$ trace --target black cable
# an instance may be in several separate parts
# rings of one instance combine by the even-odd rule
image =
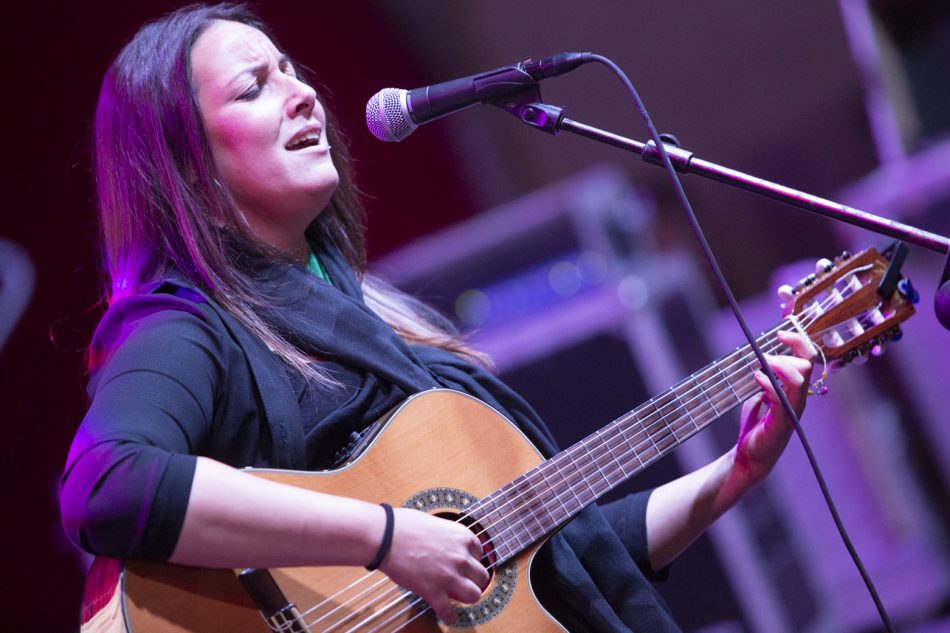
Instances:
[[[890,633],[894,631],[890,619],[873,583],[850,539],[836,508],[825,481],[797,415],[773,372],[769,366],[750,329],[709,245],[687,198],[681,182],[669,158],[664,145],[631,81],[617,65],[605,57],[594,54],[590,59],[606,66],[618,76],[635,102],[637,108],[659,153],[664,167],[672,183],[679,202],[702,249],[707,262],[729,303],[743,332],[755,354],[763,371],[768,377],[798,435],[838,531],[874,602],[886,630]]]

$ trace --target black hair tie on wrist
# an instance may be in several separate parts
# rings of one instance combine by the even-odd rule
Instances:
[[[380,503],[386,514],[386,522],[384,532],[380,546],[374,559],[366,568],[370,572],[377,570],[391,549],[392,540],[394,529],[394,512],[392,506],[386,503]]]

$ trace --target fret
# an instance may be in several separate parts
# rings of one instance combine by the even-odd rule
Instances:
[[[576,492],[577,482],[571,479],[574,468],[571,458],[565,451],[546,462],[550,467],[549,472],[544,476],[552,495],[560,507],[561,517],[557,519],[557,525],[565,518],[572,516],[582,507],[583,501],[578,498]],[[551,480],[557,479],[556,484],[552,485]],[[553,517],[554,513],[549,512]]]
[[[602,470],[597,458],[590,452],[587,441],[581,442],[581,444],[588,458],[588,464],[593,465],[594,469],[599,476],[604,480],[606,487],[600,490],[596,488],[593,482],[588,482],[592,489],[594,490],[595,496],[598,496],[612,487],[610,481]]]
[[[510,519],[510,531],[517,541],[520,547],[534,542],[535,538],[528,526],[527,521],[533,518],[527,510],[525,502],[527,482],[523,476],[516,480],[519,484],[510,491],[509,502],[509,508],[506,514]]]
[[[606,435],[609,437],[603,443],[613,463],[620,471],[620,482],[626,479],[634,473],[627,473],[622,461],[615,453],[613,444],[617,444],[617,448],[621,449],[621,455],[625,454],[623,447],[623,439],[621,435],[622,431],[617,426],[611,425],[599,432],[599,435]]]
[[[652,411],[647,414],[644,435],[645,433],[645,440],[641,440],[637,443],[642,447],[640,451],[645,463],[650,463],[659,456],[662,455],[662,451],[656,442],[655,437],[662,428],[663,423],[661,415],[656,411]]]
[[[541,474],[539,470],[535,469],[527,474],[529,483],[534,491],[533,499],[529,504],[532,514],[545,533],[558,524],[557,520],[552,514],[546,498],[550,498],[554,494],[544,475]],[[533,476],[536,481],[531,481]],[[543,514],[539,511],[543,509]]]
[[[636,409],[634,417],[641,430],[635,434],[636,442],[634,446],[641,464],[649,463],[651,450],[658,454],[659,450],[654,444],[650,430],[655,423],[654,420],[659,418],[659,414],[654,411],[646,411],[652,406],[651,402],[647,402]]]
[[[518,545],[515,551],[520,551],[533,542],[533,539],[527,538],[523,541],[520,535],[522,533],[520,530],[521,525],[515,522],[507,531],[509,536],[515,540]]]
[[[527,485],[525,476],[521,476],[500,490],[501,498],[504,502],[501,506],[501,515],[506,523],[505,532],[517,541],[519,551],[526,543],[530,544],[533,539],[527,538],[522,542],[522,536],[527,533],[530,538],[530,532],[525,527],[523,517],[524,513],[524,503]]]
[[[700,426],[702,428],[728,411],[735,405],[726,395],[724,398],[723,387],[720,381],[718,371],[714,365],[697,374],[704,385],[703,396],[705,400],[703,417]]]
[[[723,412],[729,411],[741,402],[732,386],[732,380],[717,370],[717,374],[721,377],[717,382],[717,390],[715,395],[715,399],[719,406],[719,410]]]
[[[533,488],[529,481],[526,474],[519,478],[521,481],[519,485],[520,493],[516,507],[516,519],[522,528],[528,533],[532,540],[546,533],[544,526],[541,523],[537,516],[537,507],[538,501]]]
[[[578,464],[576,456],[577,448],[570,449],[570,465],[573,471],[570,476],[572,481],[576,479],[578,485],[571,485],[575,492],[575,496],[582,507],[585,506],[598,496],[595,490],[591,486],[584,472]],[[586,491],[580,488],[580,484],[584,484]],[[579,496],[577,492],[581,493]]]
[[[564,461],[563,453],[547,463],[547,473],[542,473],[539,468],[529,472],[527,476],[529,480],[533,477],[535,481],[530,481],[530,485],[535,491],[536,501],[528,505],[528,509],[534,512],[536,521],[547,531],[558,525],[565,519],[571,517],[576,510],[566,507],[561,499],[561,491],[565,488],[571,490],[572,486],[565,480],[561,465]],[[560,515],[555,514],[552,510],[550,500],[553,496],[560,507]],[[537,517],[537,503],[543,507],[547,521],[543,521]],[[560,482],[556,485],[552,485],[552,480],[555,475]]]
[[[621,482],[629,478],[639,470],[640,460],[636,452],[631,450],[626,434],[626,425],[627,419],[621,418],[605,428],[603,434],[609,437],[605,444],[619,472],[618,478],[613,485]]]
[[[586,505],[584,501],[577,494],[576,486],[571,483],[568,477],[564,476],[565,469],[562,464],[559,468],[562,479],[573,497],[576,507],[572,512],[576,512]],[[559,461],[564,462],[566,461],[568,466],[574,467],[573,458],[572,460],[569,453],[565,452],[558,456]]]
[[[678,399],[674,390],[670,389],[659,397],[653,399],[653,405],[659,415],[664,426],[651,433],[651,440],[657,448],[659,454],[664,455],[671,446],[669,439],[672,435],[674,445],[677,439],[674,428],[667,420],[672,418],[682,406],[673,401]],[[656,404],[661,397],[666,400],[661,407]],[[664,430],[666,434],[658,438],[659,444],[657,446],[657,438]]]
[[[562,517],[567,517],[571,516],[573,511],[565,505],[561,497],[561,492],[565,489],[573,493],[571,486],[567,484],[562,471],[556,460],[552,460],[553,472],[548,477],[549,479],[556,475],[559,480],[558,484],[554,486],[550,486],[554,494],[554,498],[559,504]]]
[[[674,387],[671,391],[678,407],[684,412],[689,422],[698,430],[700,430],[694,419],[690,407],[683,400],[677,390],[687,386],[681,382],[681,386]],[[676,435],[677,430],[682,429],[683,423],[676,426],[670,424],[674,436],[681,441],[686,439],[692,435],[692,431],[687,429],[683,436]],[[682,415],[678,415],[673,424],[677,424],[682,419]],[[688,396],[691,390],[687,390],[684,395]],[[687,399],[687,403],[691,400]]]
[[[542,524],[537,519],[533,511],[533,507],[529,507],[522,508],[523,513],[522,518],[518,525],[520,530],[527,535],[528,542],[534,542],[547,533]]]
[[[495,499],[493,495],[492,502],[495,509],[492,515],[493,520],[490,522],[496,526],[496,536],[506,539],[514,534],[517,529],[517,516],[514,505],[511,499],[505,496]]]
[[[659,431],[666,426],[663,413],[657,405],[657,399],[655,398],[647,403],[653,406],[654,411],[651,415],[652,419],[655,415],[655,421],[651,419],[647,433],[647,437],[655,451],[656,455],[663,455],[661,448],[656,443],[655,438],[659,435]],[[663,427],[659,427],[662,423]]]
[[[584,459],[574,459],[574,465],[577,475],[584,483],[590,492],[589,495],[584,495],[584,501],[585,505],[598,497],[609,489],[609,484],[605,485],[600,481],[603,477],[596,464],[590,457],[589,453],[586,452],[586,447],[583,446],[579,447],[584,449],[584,454],[577,456]]]
[[[490,523],[493,525],[492,542],[494,543],[497,555],[501,557],[510,556],[515,554],[523,549],[526,543],[520,538],[519,527],[517,521],[517,515],[513,513],[511,501],[503,496],[498,499],[494,499],[497,495],[493,495],[493,502],[496,509],[493,513],[494,520]]]
[[[717,363],[716,366],[717,371],[724,379],[724,381],[728,387],[737,403],[742,401],[742,399],[737,392],[733,383],[735,375],[735,371],[733,367],[736,363],[740,362],[738,358],[740,354],[739,350],[737,350],[725,358],[729,359],[729,364],[726,366],[730,368],[730,374],[724,374],[721,367],[722,363]]]
[[[711,399],[716,403],[717,417],[730,410],[740,402],[737,398],[731,384],[731,380],[723,374],[719,367],[714,367],[709,371],[714,372],[715,378],[710,380],[715,380],[716,390],[712,392]]]
[[[522,545],[519,537],[518,510],[517,511],[518,502],[517,498],[513,497],[509,494],[505,494],[493,499],[493,503],[496,507],[494,523],[499,526],[497,536],[509,541],[513,536],[518,542],[518,546]]]
[[[625,480],[624,472],[622,466],[617,460],[610,448],[605,444],[602,451],[599,470],[607,483],[607,490],[611,489],[621,482]]]
[[[660,456],[666,455],[671,449],[678,445],[679,442],[668,423],[665,428],[666,432],[663,436],[658,438],[658,444],[660,451]]]
[[[485,530],[497,556],[505,556],[513,553],[508,539],[509,523],[504,511],[498,504],[498,500],[502,495],[496,493],[482,499],[470,510],[470,514],[477,523]]]
[[[491,503],[491,495],[477,501],[467,508],[467,515],[472,518],[473,521],[482,521],[490,513],[490,509],[488,509],[488,504]]]
[[[592,456],[594,464],[597,468],[598,472],[607,484],[607,490],[611,489],[618,483],[623,480],[622,471],[610,447],[610,439],[604,439],[605,435],[609,438],[609,434],[605,434],[605,429],[600,429],[592,436],[590,441],[584,442],[588,454]]]
[[[624,423],[619,425],[619,433],[624,442],[629,449],[628,453],[632,453],[639,463],[640,467],[644,465],[636,447],[630,442],[630,438],[628,435],[628,431],[631,427],[625,423],[629,420],[624,420]],[[634,433],[635,437],[639,433],[644,432],[642,423],[634,410],[627,415],[632,417],[641,430]]]
[[[705,369],[692,375],[692,379],[708,405],[712,410],[715,417],[719,417],[720,413],[713,399],[711,399],[708,392],[710,388],[715,388],[718,386],[715,382],[715,378],[711,375],[714,371],[714,369]]]
[[[675,388],[666,390],[666,391],[653,399],[653,407],[660,416],[660,420],[663,424],[663,427],[655,428],[653,433],[650,434],[655,440],[658,436],[661,442],[665,436],[661,435],[664,428],[669,432],[674,431],[670,426],[670,420],[675,420],[678,412],[683,406],[679,401]],[[659,446],[661,453],[664,447]]]
[[[516,548],[508,538],[492,539],[494,549],[493,550],[496,562],[502,562],[516,555],[520,550],[520,548]]]

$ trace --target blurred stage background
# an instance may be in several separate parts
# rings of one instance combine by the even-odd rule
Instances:
[[[378,270],[481,328],[480,342],[496,354],[499,371],[534,402],[564,443],[585,435],[739,342],[741,337],[696,256],[697,250],[661,172],[628,155],[565,134],[555,139],[522,126],[501,111],[480,106],[420,129],[400,145],[372,140],[362,123],[365,100],[383,86],[411,88],[561,51],[594,51],[612,58],[631,76],[661,132],[671,132],[702,158],[947,235],[950,229],[950,11],[944,1],[846,0],[695,2],[413,2],[260,2],[257,7],[292,55],[316,71],[351,138],[360,182],[368,198],[370,253]],[[84,407],[82,353],[97,319],[95,227],[89,160],[89,128],[99,83],[108,63],[141,23],[182,3],[147,1],[12,2],[3,23],[6,71],[4,166],[7,200],[0,224],[0,385],[4,406],[4,549],[9,576],[3,610],[4,630],[75,631],[84,562],[60,532],[55,499],[60,469]],[[950,391],[950,336],[933,319],[932,296],[944,259],[914,247],[907,267],[922,295],[918,314],[886,356],[831,378],[831,394],[810,404],[806,424],[847,525],[895,620],[907,631],[949,631],[950,430],[945,399]],[[832,527],[795,439],[774,476],[676,564],[663,590],[686,631],[873,631],[879,628],[873,608]],[[815,259],[889,240],[687,175],[687,191],[728,278],[757,329],[778,318],[774,287],[809,273]],[[546,102],[567,107],[567,116],[640,140],[647,136],[619,84],[603,67],[590,66],[542,84]],[[720,452],[734,441],[734,421],[722,421],[633,482],[633,488],[655,484]]]

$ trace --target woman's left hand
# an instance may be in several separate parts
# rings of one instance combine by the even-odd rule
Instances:
[[[743,404],[741,413],[738,438],[730,477],[743,489],[750,488],[763,479],[771,470],[787,444],[793,431],[793,427],[767,376],[760,369],[755,376],[756,381],[764,390]],[[799,334],[779,331],[777,335],[778,340],[791,348],[795,356],[767,356],[769,365],[778,378],[786,395],[797,415],[802,414],[810,381],[814,348],[808,339]]]
[[[649,499],[646,514],[648,556],[654,570],[660,570],[671,562],[713,522],[736,503],[750,489],[771,471],[788,442],[793,428],[767,377],[760,370],[756,375],[756,380],[763,390],[745,403],[742,409],[738,442],[732,450],[706,466],[655,489]],[[804,336],[793,333],[778,333],[778,340],[792,348],[793,356],[767,356],[768,362],[797,414],[803,411],[812,367],[813,346]]]

